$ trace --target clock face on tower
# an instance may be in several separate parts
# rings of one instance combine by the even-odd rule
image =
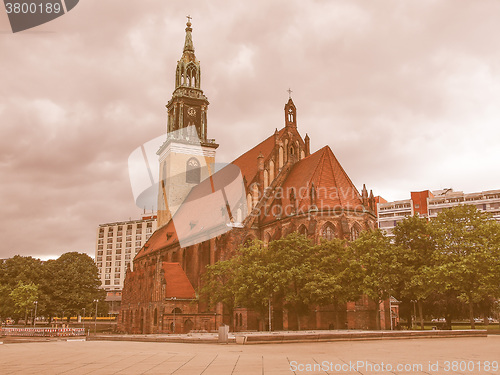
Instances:
[[[192,117],[194,117],[196,114],[196,109],[192,107],[191,107],[187,110],[187,114]]]

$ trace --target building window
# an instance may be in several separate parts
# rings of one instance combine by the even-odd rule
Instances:
[[[350,238],[353,242],[355,240],[359,237],[359,232],[358,227],[357,229],[354,225],[351,229]]]
[[[112,249],[113,245],[112,244],[108,244],[107,247],[107,249]]]
[[[135,247],[140,247],[141,245],[141,241],[136,241],[135,245],[137,246]]]
[[[98,245],[98,249],[101,250],[103,249],[103,245]]]
[[[115,266],[121,266],[121,262],[120,261],[116,261],[118,262],[115,262]]]
[[[139,240],[140,241],[142,237],[141,235],[136,235],[136,240]]]
[[[125,254],[125,260],[130,260],[131,259],[131,255],[129,254]]]
[[[105,285],[110,285],[110,280],[105,280]]]
[[[121,255],[116,255],[115,258],[115,260],[121,260]]]
[[[107,243],[112,243],[113,242],[113,238],[111,237],[107,239]]]
[[[97,255],[102,256],[103,255],[103,251],[98,251]]]
[[[107,256],[106,257],[107,262],[108,261],[112,261],[112,257],[113,256],[109,255]]]
[[[334,228],[332,224],[328,222],[323,227],[320,233],[321,237],[329,241],[333,240],[335,237],[335,233]]]
[[[106,262],[106,267],[111,267],[112,266],[112,262]]]
[[[102,256],[98,256],[97,259],[98,262],[101,262],[102,260]]]
[[[116,254],[121,254],[121,249],[117,249],[116,252]]]
[[[186,166],[186,182],[189,183],[194,183],[198,184],[200,182],[201,178],[201,172],[200,165],[199,161],[195,158],[191,158],[187,161]]]

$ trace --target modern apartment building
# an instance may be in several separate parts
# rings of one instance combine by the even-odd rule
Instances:
[[[156,214],[149,213],[142,215],[141,219],[119,222],[100,224],[97,229],[96,252],[95,261],[98,268],[102,287],[107,291],[107,296],[106,300],[109,304],[109,311],[111,314],[118,313],[125,274],[129,264],[132,269],[133,265],[132,260],[152,234],[157,229],[157,219]]]
[[[459,205],[469,204],[474,205],[480,210],[491,213],[496,220],[500,221],[500,190],[493,190],[474,193],[465,193],[461,191],[453,191],[453,189],[445,189],[430,192],[432,191],[427,190],[419,192],[411,192],[411,198],[406,200],[387,202],[380,197],[377,204],[377,212],[378,226],[390,236],[397,223],[406,217],[418,213],[421,217],[433,218],[444,209]]]

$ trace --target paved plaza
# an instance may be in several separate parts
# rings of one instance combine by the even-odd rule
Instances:
[[[174,374],[178,375],[273,374],[437,374],[500,374],[495,362],[500,360],[500,335],[484,337],[417,339],[394,339],[308,343],[239,345],[199,344],[144,342],[96,341],[62,341],[0,344],[0,371],[1,375],[14,374]]]

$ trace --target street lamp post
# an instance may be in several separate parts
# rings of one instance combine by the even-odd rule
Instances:
[[[413,303],[413,307],[414,313],[412,319],[412,323],[411,325],[413,330],[414,320],[416,323],[416,302],[418,301],[414,300],[411,300],[412,305]]]
[[[97,325],[97,312],[98,304],[99,300],[97,299],[95,299],[94,302],[96,303],[95,314],[95,327],[94,334],[96,337]]]
[[[35,328],[36,323],[37,309],[38,301],[33,302],[35,303],[35,313],[33,323],[33,327]]]
[[[87,309],[83,308],[83,320],[82,320],[84,332],[85,332],[85,316],[86,310]]]

